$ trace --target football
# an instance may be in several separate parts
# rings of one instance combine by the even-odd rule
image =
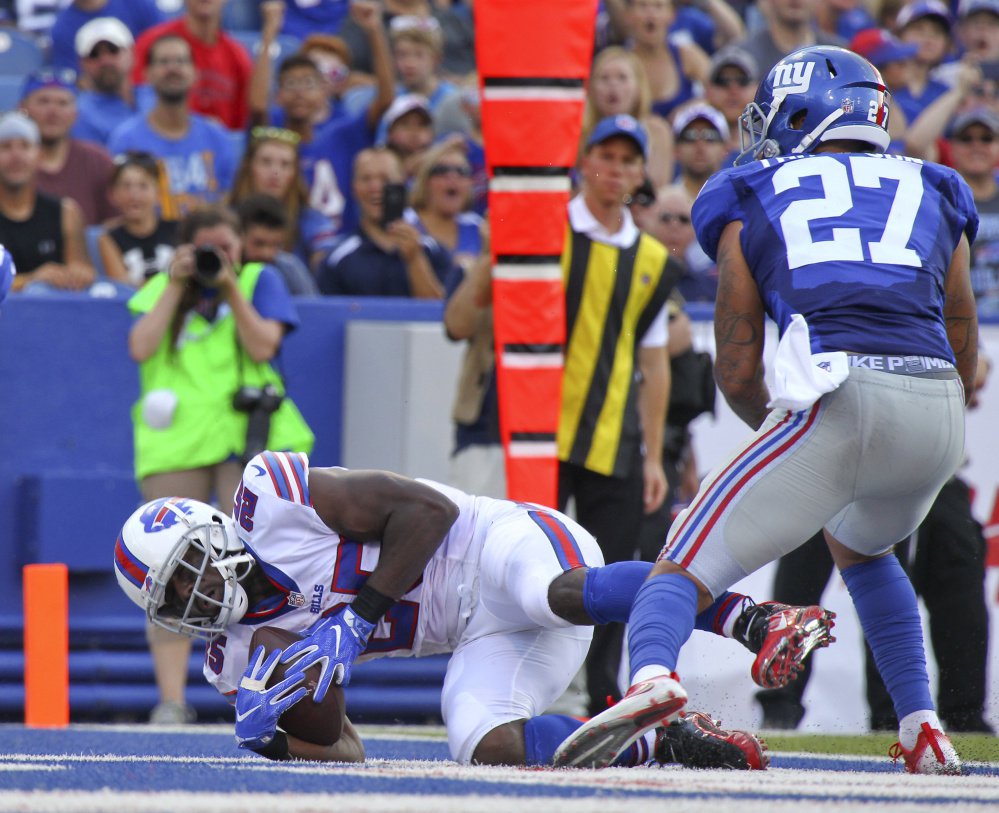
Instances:
[[[286,733],[306,742],[326,746],[336,743],[341,735],[345,714],[344,693],[339,686],[331,685],[322,702],[317,704],[310,697],[317,684],[321,668],[317,665],[307,670],[305,686],[309,689],[309,694],[283,713],[279,719],[279,725]],[[276,627],[266,626],[254,631],[251,641],[251,655],[261,644],[268,653],[276,648],[284,649],[303,638],[296,633]],[[270,687],[283,680],[290,665],[278,663],[266,686]]]

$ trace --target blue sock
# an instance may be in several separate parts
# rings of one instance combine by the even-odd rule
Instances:
[[[528,719],[524,727],[526,764],[530,766],[550,766],[557,748],[565,739],[583,724],[579,719],[564,715],[548,714]]]
[[[582,721],[566,715],[548,714],[528,719],[524,727],[526,764],[530,766],[551,766],[556,749],[565,739],[582,725]],[[653,757],[644,736],[631,745],[614,761],[613,765],[632,766],[643,764]]]
[[[726,591],[717,598],[712,605],[697,615],[695,621],[695,629],[716,634],[724,637],[723,629],[728,616],[736,609],[741,610],[747,597],[742,594]]]
[[[652,563],[636,561],[622,561],[599,567],[589,568],[586,574],[583,587],[583,602],[585,610],[595,624],[604,624],[615,621],[627,622],[635,596],[647,577],[652,568]]]
[[[899,720],[914,711],[935,709],[930,693],[926,667],[921,623],[916,597],[910,581],[895,556],[891,554],[849,567],[841,572],[854,604],[865,636],[871,647],[877,667],[892,699]]]
[[[674,672],[680,649],[694,629],[697,603],[697,588],[689,578],[678,573],[671,573],[652,577],[641,587],[634,603],[629,624],[628,644],[631,676],[644,666],[661,665]]]

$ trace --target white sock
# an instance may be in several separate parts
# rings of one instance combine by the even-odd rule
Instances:
[[[934,710],[918,710],[907,715],[899,722],[899,741],[906,750],[912,750],[915,746],[923,723],[928,723],[930,727],[942,732],[943,726]]]
[[[658,665],[649,665],[639,669],[633,677],[631,685],[633,686],[645,681],[662,676],[669,676],[673,673],[664,666]]]

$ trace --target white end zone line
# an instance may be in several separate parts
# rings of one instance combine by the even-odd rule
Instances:
[[[95,764],[127,764],[204,765],[265,773],[337,776],[410,781],[416,778],[464,781],[473,784],[506,784],[662,794],[706,793],[723,796],[733,794],[779,798],[783,796],[807,797],[811,801],[881,800],[889,804],[913,800],[915,788],[920,802],[952,803],[956,801],[999,803],[999,782],[989,776],[912,776],[902,773],[859,773],[844,771],[812,770],[772,768],[764,773],[715,770],[686,770],[680,767],[595,770],[561,770],[484,766],[464,766],[445,761],[371,760],[362,764],[335,764],[271,762],[252,756],[206,758],[157,755],[9,754],[0,756],[0,770],[64,769]]]

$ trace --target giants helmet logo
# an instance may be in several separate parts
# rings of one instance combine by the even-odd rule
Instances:
[[[808,91],[815,63],[809,60],[808,62],[779,63],[774,69],[773,90],[787,93],[803,93]]]

